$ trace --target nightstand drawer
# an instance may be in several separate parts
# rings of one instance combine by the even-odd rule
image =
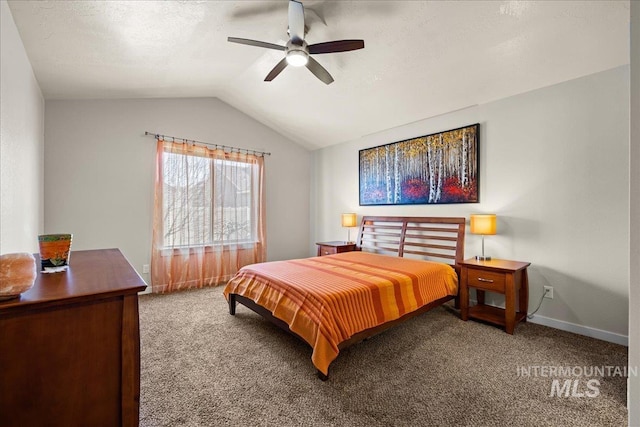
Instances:
[[[320,256],[330,255],[339,253],[346,252],[356,251],[356,244],[342,241],[333,241],[329,242],[320,242],[316,243],[318,250],[317,255]]]
[[[320,255],[320,256],[329,255],[338,253],[338,247],[333,246],[329,246],[321,245],[318,247],[318,251]]]
[[[498,273],[481,269],[468,268],[468,286],[485,290],[503,293],[505,292],[505,275],[502,273]]]

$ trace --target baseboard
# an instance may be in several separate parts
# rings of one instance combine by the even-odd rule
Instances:
[[[147,279],[146,281],[143,277],[143,279],[147,285],[147,287],[142,291],[137,294],[139,295],[150,294],[152,293],[152,289],[151,284],[150,286]]]
[[[538,324],[573,333],[594,338],[628,347],[628,336],[586,326],[576,324],[547,317],[534,314],[532,318],[527,318],[527,322]],[[474,304],[478,302],[473,299],[470,299],[470,303]],[[494,305],[497,307],[504,308],[504,305]],[[486,304],[490,306],[494,304]]]
[[[628,346],[628,336],[615,333],[573,323],[559,320],[538,315],[534,315],[531,319],[527,319],[528,322],[534,323],[586,336],[629,347]]]

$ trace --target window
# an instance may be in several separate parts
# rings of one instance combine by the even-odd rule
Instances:
[[[166,149],[163,158],[163,247],[187,247],[216,246],[233,243],[239,244],[257,242],[256,198],[254,193],[257,188],[258,166],[256,162],[205,157],[200,149],[188,154],[178,153]]]

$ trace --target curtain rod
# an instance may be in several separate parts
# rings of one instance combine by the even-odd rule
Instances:
[[[170,138],[173,142],[180,141],[186,143],[202,144],[205,145],[213,146],[216,148],[228,149],[228,150],[241,152],[243,151],[247,154],[251,154],[264,156],[266,155],[270,156],[272,153],[235,147],[212,143],[209,143],[193,140],[165,135],[145,131],[145,135],[149,135],[153,136],[157,139],[165,139]]]

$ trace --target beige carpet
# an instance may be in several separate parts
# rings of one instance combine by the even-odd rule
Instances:
[[[330,379],[325,382],[319,380],[310,359],[311,348],[267,322],[240,304],[236,316],[229,316],[221,287],[163,295],[145,295],[140,298],[141,360],[140,426],[558,426],[623,426],[627,425],[626,396],[626,378],[618,376],[521,376],[518,369],[535,366],[572,368],[612,366],[627,367],[627,348],[533,324],[519,324],[513,337],[495,327],[472,321],[462,322],[452,308],[438,308],[344,351],[331,366]],[[577,381],[576,396],[583,392],[584,397],[550,397],[554,378],[564,385],[564,380]],[[599,387],[587,388],[587,380],[599,380]]]

